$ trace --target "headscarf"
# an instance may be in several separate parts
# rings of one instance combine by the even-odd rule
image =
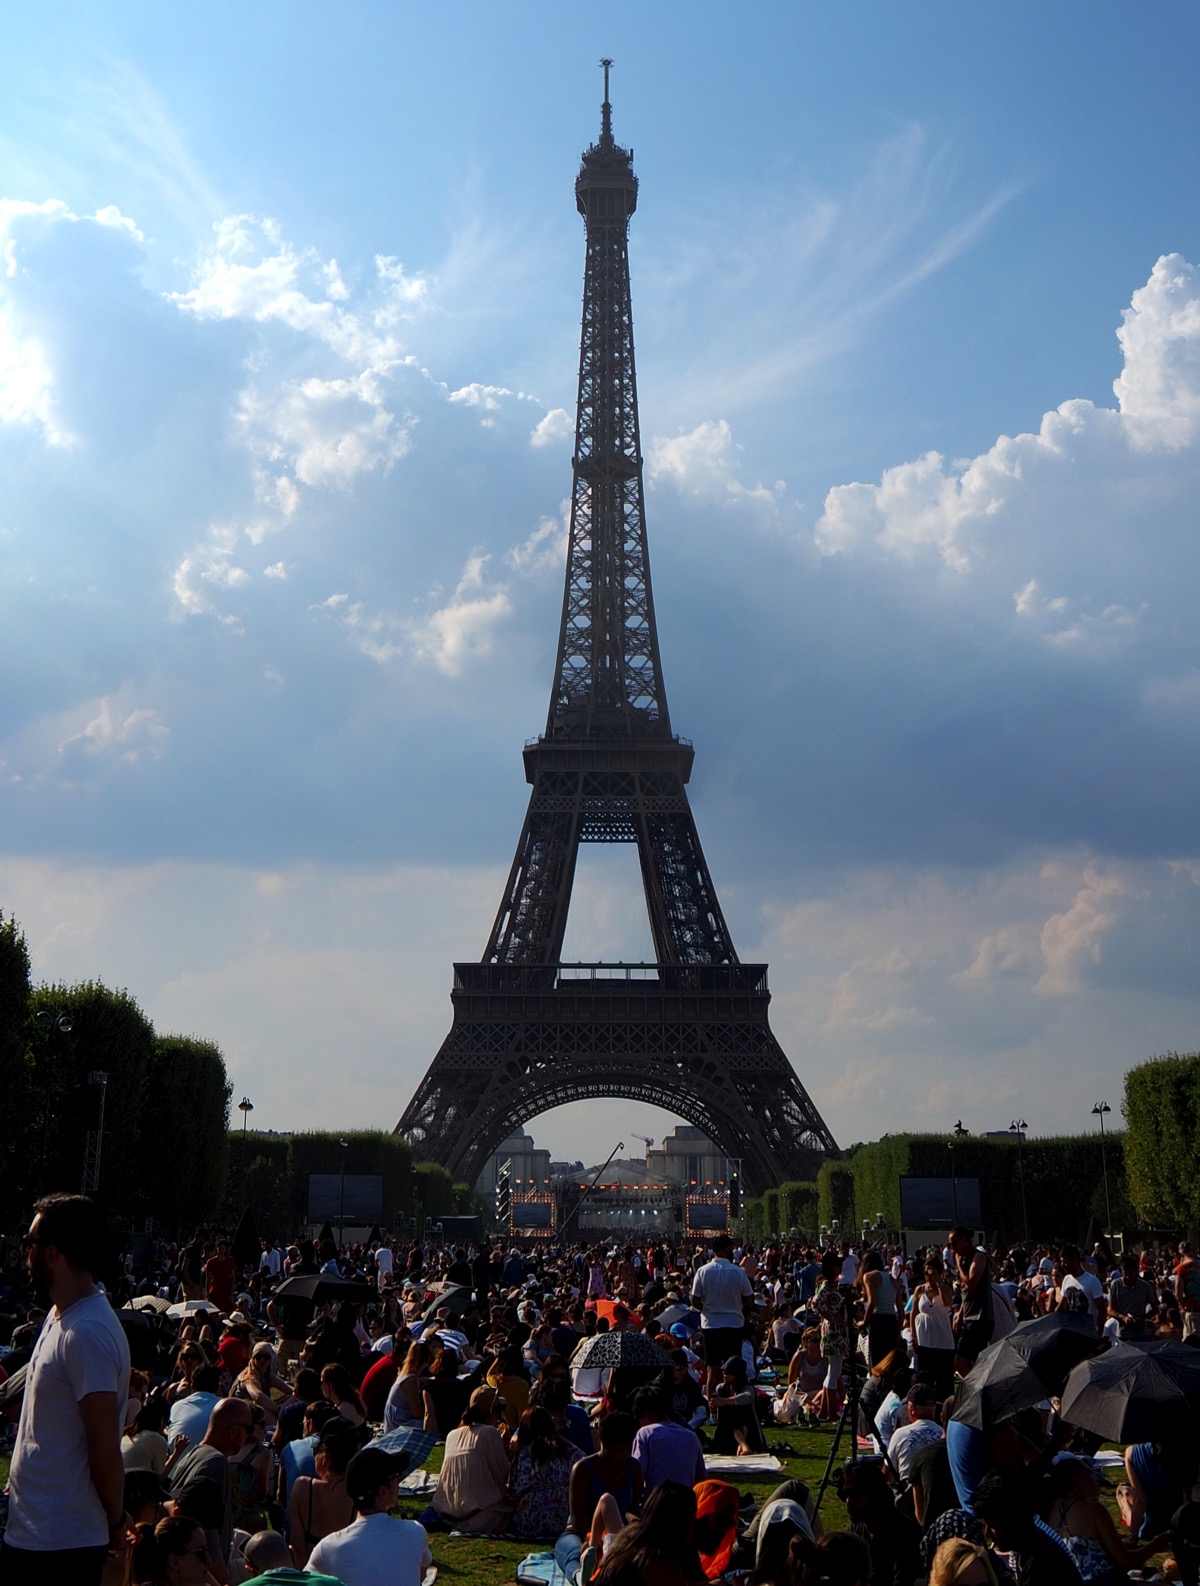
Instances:
[[[740,1506],[739,1491],[730,1483],[709,1479],[696,1483],[697,1517],[694,1539],[707,1580],[717,1580],[729,1566],[737,1536],[737,1524]]]

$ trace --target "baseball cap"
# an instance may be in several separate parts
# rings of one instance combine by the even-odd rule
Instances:
[[[403,1451],[392,1453],[378,1447],[369,1447],[359,1451],[348,1463],[345,1478],[346,1491],[356,1506],[373,1500],[381,1487],[394,1477],[402,1476],[409,1466],[409,1454]]]

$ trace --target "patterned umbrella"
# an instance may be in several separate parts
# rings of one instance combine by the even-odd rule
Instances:
[[[389,1453],[404,1453],[408,1455],[407,1473],[411,1473],[423,1464],[437,1443],[437,1435],[418,1428],[402,1427],[382,1434],[373,1440],[369,1446],[382,1449]]]
[[[612,1330],[581,1340],[574,1351],[569,1362],[572,1371],[595,1370],[633,1366],[661,1369],[671,1364],[667,1353],[651,1338],[634,1330],[620,1331]]]

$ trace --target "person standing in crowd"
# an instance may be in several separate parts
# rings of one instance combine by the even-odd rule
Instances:
[[[950,1235],[949,1248],[955,1261],[961,1286],[961,1296],[955,1319],[955,1370],[961,1377],[967,1374],[982,1351],[991,1340],[995,1324],[991,1283],[991,1261],[987,1251],[976,1246],[973,1231],[958,1225]]]
[[[698,1269],[693,1280],[691,1294],[692,1304],[701,1314],[701,1333],[708,1388],[712,1392],[720,1381],[722,1364],[730,1355],[740,1354],[745,1330],[745,1305],[753,1300],[753,1288],[745,1272],[731,1261],[732,1241],[727,1234],[718,1234],[712,1242],[713,1258]]]
[[[912,1309],[912,1331],[916,1369],[931,1379],[939,1395],[944,1397],[952,1390],[954,1373],[953,1290],[940,1255],[931,1251],[924,1260],[924,1281],[914,1287]]]
[[[106,1233],[101,1209],[84,1196],[54,1194],[39,1200],[25,1243],[31,1280],[51,1306],[30,1360],[9,1476],[9,1518],[0,1553],[0,1573],[6,1586],[92,1586],[100,1581],[109,1545],[119,1545],[125,1529],[124,1472],[120,1441],[126,1415],[130,1359],[126,1338],[96,1277],[104,1267]]]
[[[234,1298],[236,1275],[236,1264],[233,1257],[229,1254],[227,1241],[218,1238],[215,1253],[205,1262],[204,1270],[206,1294],[209,1301],[217,1311],[226,1316],[234,1310]]]
[[[1111,1279],[1108,1292],[1108,1314],[1116,1321],[1119,1338],[1124,1342],[1143,1341],[1149,1337],[1149,1322],[1158,1315],[1159,1308],[1152,1285],[1140,1275],[1138,1255],[1131,1251],[1122,1255],[1119,1274]]]
[[[900,1325],[897,1309],[897,1282],[885,1268],[883,1253],[877,1249],[871,1249],[863,1260],[860,1282],[866,1300],[861,1329],[867,1336],[868,1363],[873,1367],[894,1350],[899,1339]]]

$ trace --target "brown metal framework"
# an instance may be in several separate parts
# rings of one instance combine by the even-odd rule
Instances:
[[[646,536],[627,242],[638,190],[630,152],[613,142],[606,61],[601,139],[584,153],[575,190],[587,237],[570,535],[555,681],[545,734],[525,747],[523,764],[533,792],[509,878],[481,963],[455,965],[453,1026],[399,1124],[417,1152],[473,1183],[496,1144],[519,1125],[557,1105],[594,1097],[626,1097],[671,1110],[703,1129],[731,1157],[739,1158],[752,1189],[807,1175],[837,1145],[769,1029],[766,966],[740,965],[699,842],[686,791],[693,760],[692,745],[671,732],[661,668]],[[656,962],[637,966],[563,965],[561,954],[579,844],[634,841],[638,849]]]

